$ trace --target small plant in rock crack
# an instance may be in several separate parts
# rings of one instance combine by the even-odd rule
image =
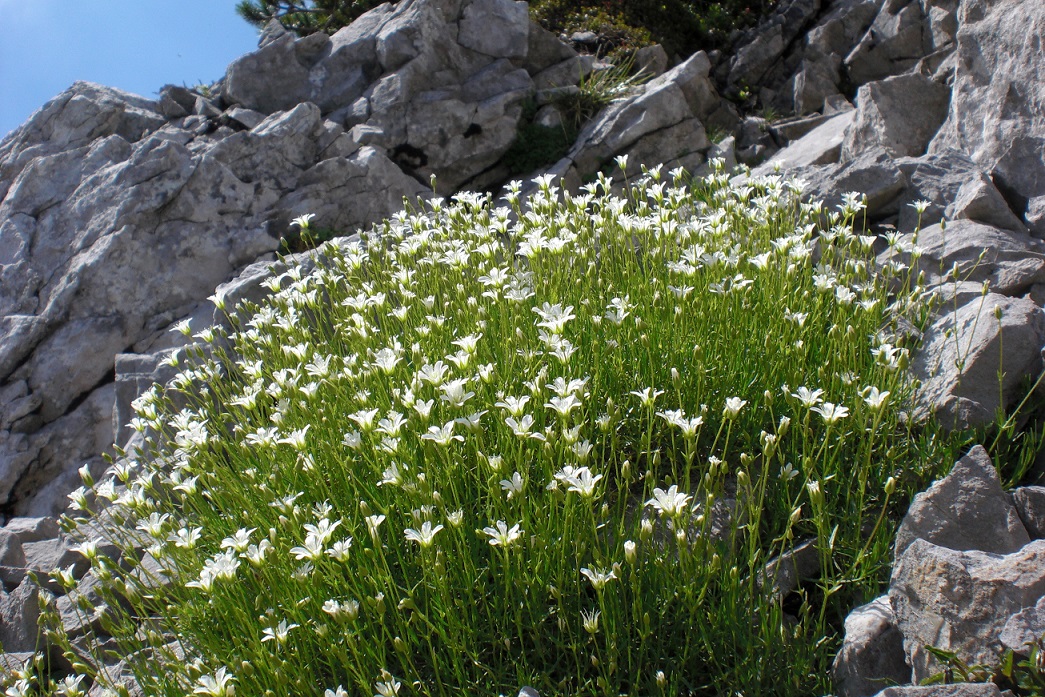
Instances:
[[[822,694],[847,609],[879,593],[887,574],[894,518],[885,512],[949,466],[962,440],[905,417],[915,393],[903,367],[914,344],[897,328],[925,317],[928,294],[915,284],[894,290],[875,273],[872,237],[852,232],[859,196],[832,213],[800,200],[801,184],[771,175],[734,186],[722,167],[690,188],[685,172],[653,168],[618,194],[605,174],[575,195],[561,192],[543,175],[525,204],[514,181],[501,207],[471,192],[429,201],[393,217],[356,240],[321,243],[306,266],[291,265],[267,282],[271,298],[229,311],[229,329],[203,328],[197,345],[171,360],[181,372],[136,399],[134,424],[147,444],[100,482],[89,480],[73,496],[110,638],[93,651],[118,650],[148,695],[504,695],[527,683],[547,695],[719,695],[725,687],[759,695]],[[814,540],[820,571],[816,582],[786,597],[767,582],[766,563],[805,540]],[[92,680],[113,687],[58,628],[54,635]]]
[[[968,683],[994,683],[1001,690],[1009,690],[1018,697],[1045,697],[1045,636],[1033,641],[1029,641],[1024,644],[1025,650],[1018,653],[1009,648],[1002,653],[996,665],[971,665],[960,659],[956,653],[929,646],[925,648],[943,665],[943,670],[922,681],[921,685]]]

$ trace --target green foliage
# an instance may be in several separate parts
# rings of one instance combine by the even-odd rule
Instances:
[[[595,31],[603,40],[602,53],[620,53],[653,43],[662,43],[670,54],[689,55],[697,50],[726,46],[731,32],[751,25],[767,13],[774,3],[770,0],[534,0],[530,3],[532,16],[549,30],[556,32]],[[272,19],[277,19],[288,29],[302,36],[318,31],[331,33],[346,25],[368,10],[381,4],[381,0],[239,0],[237,11],[244,19],[260,28]]]
[[[1001,690],[1010,690],[1018,697],[1045,697],[1045,636],[1037,640],[1025,643],[1026,650],[1019,655],[1010,649],[1003,653],[997,665],[970,665],[960,659],[956,653],[929,646],[925,648],[944,666],[944,670],[923,681],[923,685],[963,683],[994,683]]]
[[[381,4],[385,0],[239,0],[236,9],[240,16],[258,28],[262,28],[273,19],[278,20],[284,27],[300,36],[304,36],[319,31],[331,33],[349,24],[363,13]]]
[[[593,31],[608,39],[608,52],[626,51],[653,43],[661,43],[669,53],[687,56],[698,50],[726,47],[731,31],[753,25],[776,4],[770,0],[533,0],[530,11],[545,28],[558,33],[569,33],[577,31]]]
[[[502,159],[502,163],[508,168],[512,176],[529,174],[541,168],[557,161],[568,152],[577,135],[577,129],[569,127],[564,121],[563,127],[548,127],[533,122],[538,107],[532,99],[525,104],[516,138]]]
[[[562,195],[545,175],[525,205],[515,185],[497,209],[483,195],[464,193],[403,212],[354,243],[322,243],[308,266],[292,266],[266,283],[274,294],[262,304],[227,309],[232,327],[200,330],[201,344],[173,360],[180,373],[137,399],[135,425],[148,444],[108,482],[89,481],[70,497],[90,518],[92,532],[122,551],[117,564],[97,540],[81,546],[99,580],[108,631],[149,695],[338,695],[506,695],[529,683],[544,694],[712,696],[728,691],[792,697],[824,693],[843,618],[851,607],[879,593],[887,574],[897,504],[948,468],[963,440],[905,418],[915,393],[905,370],[913,339],[898,327],[926,325],[933,295],[904,281],[902,264],[890,264],[891,280],[877,277],[873,239],[850,228],[861,204],[854,196],[818,236],[812,223],[827,213],[799,200],[799,186],[773,177],[734,187],[724,171],[690,188],[681,170],[668,183],[656,168],[619,194],[605,174],[578,195]],[[764,565],[804,540],[816,541],[819,577],[785,595],[774,591]],[[308,237],[310,217],[295,221]]]

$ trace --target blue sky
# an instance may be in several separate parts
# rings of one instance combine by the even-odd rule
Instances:
[[[36,110],[80,78],[153,98],[164,84],[192,85],[218,80],[231,60],[256,48],[258,32],[235,14],[235,0],[0,0],[0,139],[23,122]]]

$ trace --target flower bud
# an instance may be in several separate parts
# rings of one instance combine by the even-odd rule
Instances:
[[[627,540],[624,544],[625,559],[630,564],[634,564],[637,557],[637,552],[636,543],[631,540]]]

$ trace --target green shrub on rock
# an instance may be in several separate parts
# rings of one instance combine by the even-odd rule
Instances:
[[[915,390],[904,371],[912,344],[905,327],[925,325],[932,294],[903,282],[895,292],[874,266],[873,237],[853,233],[858,198],[833,213],[799,201],[800,184],[773,176],[734,186],[723,171],[689,188],[681,170],[665,182],[658,168],[617,196],[604,175],[575,196],[559,192],[546,175],[525,204],[513,185],[503,207],[468,192],[404,212],[357,239],[325,242],[309,267],[295,266],[270,280],[271,299],[230,313],[234,330],[204,329],[174,381],[139,398],[135,426],[149,436],[146,448],[109,478],[73,493],[102,539],[123,551],[120,565],[87,540],[86,549],[106,603],[106,628],[149,695],[510,695],[525,683],[545,694],[804,695],[829,691],[827,672],[847,609],[881,590],[895,520],[890,508],[952,462],[955,441],[904,418]],[[801,577],[783,572],[796,549],[803,554]],[[905,268],[895,261],[883,273],[903,277]]]

